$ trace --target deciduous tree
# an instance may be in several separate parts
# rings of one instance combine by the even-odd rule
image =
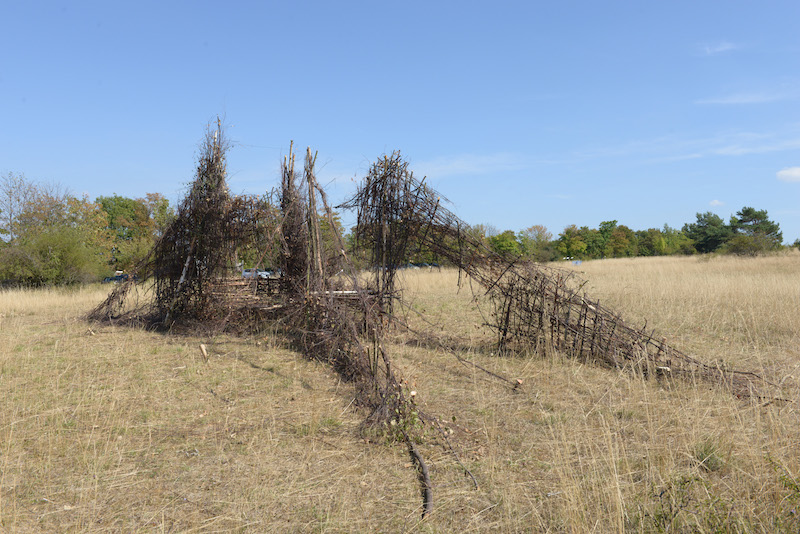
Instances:
[[[638,245],[636,236],[632,230],[624,225],[617,226],[614,220],[615,225],[611,231],[606,241],[604,252],[604,257],[611,257],[615,258],[626,257],[632,257],[638,255]]]
[[[526,257],[535,261],[542,262],[550,261],[554,259],[553,255],[555,251],[552,243],[553,237],[552,233],[548,231],[546,227],[542,225],[534,225],[518,233],[517,237],[520,247],[521,254]]]
[[[77,198],[57,185],[42,185],[25,183],[25,200],[15,206],[16,213],[12,224],[14,238],[0,252],[0,280],[19,284],[36,286],[54,284],[65,284],[89,281],[98,277],[107,262],[110,239],[107,230],[107,217],[104,211],[85,197]]]
[[[488,238],[490,246],[494,252],[502,255],[515,256],[519,256],[521,252],[520,245],[516,238],[516,233],[510,230],[507,230],[503,232],[492,236]]]
[[[12,241],[19,235],[19,223],[18,219],[26,204],[35,192],[35,185],[26,179],[24,175],[10,172],[0,179],[0,233],[6,241]]]
[[[557,250],[565,257],[570,258],[582,258],[587,247],[585,242],[581,238],[579,229],[574,225],[569,225],[559,235],[556,246]]]

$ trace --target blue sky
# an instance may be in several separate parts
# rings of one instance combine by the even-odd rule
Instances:
[[[49,2],[4,0],[0,6],[0,173],[22,173],[32,180],[60,183],[77,194],[139,196],[159,191],[176,202],[192,178],[199,142],[208,123],[223,115],[233,147],[229,155],[230,186],[234,192],[260,193],[277,185],[279,161],[290,145],[318,150],[319,176],[335,201],[348,197],[372,160],[400,149],[414,170],[452,202],[450,209],[470,224],[483,223],[514,231],[542,223],[556,235],[568,224],[594,227],[613,218],[635,230],[694,222],[696,212],[713,211],[726,219],[745,205],[768,210],[789,243],[800,237],[800,1],[546,2],[203,2]]]

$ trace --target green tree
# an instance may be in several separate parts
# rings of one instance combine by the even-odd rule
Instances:
[[[694,223],[684,225],[683,230],[684,234],[692,240],[697,251],[703,253],[707,253],[712,252],[718,249],[728,241],[733,235],[732,229],[726,224],[722,218],[712,212],[696,213],[697,221]]]
[[[626,226],[622,225],[617,226],[615,221],[613,221],[614,225],[607,238],[604,250],[604,257],[612,257],[616,258],[625,257],[635,257],[638,253],[638,244],[636,236],[632,230]],[[601,228],[601,235],[603,231]]]
[[[722,250],[727,253],[745,256],[757,256],[776,249],[774,242],[765,235],[760,233],[756,233],[752,235],[736,234],[725,244]]]
[[[13,223],[14,239],[0,251],[0,279],[9,282],[33,286],[76,283],[97,279],[106,263],[110,240],[106,229],[108,222],[104,211],[86,198],[77,198],[57,186],[29,184],[24,202],[18,205]]]
[[[556,249],[566,258],[582,258],[587,248],[586,244],[581,238],[579,229],[574,225],[569,225],[559,235],[559,237],[556,243]]]
[[[517,240],[515,232],[507,230],[503,232],[492,236],[487,239],[491,248],[495,253],[506,256],[519,256],[521,252],[520,244]]]
[[[118,195],[98,197],[96,201],[107,215],[108,221],[107,230],[115,237],[111,251],[111,264],[117,269],[129,269],[135,266],[151,249],[156,239],[160,237],[174,218],[175,214],[167,199],[158,193],[147,193],[145,198],[132,199]]]
[[[175,218],[175,209],[170,205],[169,200],[159,193],[146,193],[145,199],[139,199],[147,208],[152,225],[153,231],[156,238],[160,238],[166,229],[172,222]]]
[[[661,231],[661,239],[656,245],[656,251],[658,255],[684,254],[688,255],[696,253],[693,241],[687,236],[683,230],[672,228],[666,223]]]
[[[755,210],[754,208],[745,206],[730,218],[730,226],[734,234],[729,250],[737,253],[751,254],[756,251],[778,250],[782,245],[783,237],[778,223],[769,220],[767,210]],[[747,252],[736,252],[738,250]]]
[[[606,239],[598,229],[589,228],[588,226],[584,226],[579,229],[580,239],[585,243],[586,247],[583,256],[587,258],[596,259],[602,258],[604,254]]]
[[[62,285],[90,282],[100,277],[105,262],[98,260],[97,251],[84,240],[85,236],[78,228],[67,226],[53,226],[26,237],[23,242],[3,248],[0,252],[0,279],[5,281],[27,286]]]
[[[653,256],[662,255],[658,250],[663,247],[664,237],[660,229],[652,228],[645,230],[639,230],[635,232],[638,244],[638,256]]]
[[[529,259],[539,262],[545,262],[555,260],[555,250],[552,244],[553,236],[544,225],[534,225],[519,232],[517,238],[520,245],[520,251],[522,255]]]
[[[115,236],[115,241],[129,241],[135,239],[149,237],[153,235],[154,224],[150,216],[150,212],[145,202],[140,199],[136,200],[116,195],[110,196],[101,196],[96,199],[96,203],[108,214],[108,228]]]

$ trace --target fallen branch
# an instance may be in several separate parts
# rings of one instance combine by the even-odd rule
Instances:
[[[403,435],[409,448],[409,452],[413,459],[416,463],[418,468],[420,481],[422,483],[423,507],[422,517],[423,519],[433,511],[433,497],[432,486],[427,465],[410,437],[404,430]]]

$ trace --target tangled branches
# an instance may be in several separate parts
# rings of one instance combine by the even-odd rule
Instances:
[[[223,309],[215,297],[220,280],[229,276],[236,267],[236,251],[261,242],[274,224],[274,212],[268,199],[244,196],[231,197],[226,180],[226,153],[229,147],[219,121],[215,130],[209,129],[202,145],[195,179],[187,195],[178,208],[176,217],[148,254],[134,269],[134,274],[142,281],[151,281],[152,297],[139,309],[129,310],[129,314],[150,324],[169,327],[178,320],[209,320],[218,316]],[[125,308],[124,304],[132,284],[128,283],[117,287],[107,300],[89,314],[89,318],[95,320],[118,318]]]
[[[584,282],[567,270],[505,257],[490,250],[483,240],[469,231],[469,227],[441,205],[441,196],[414,177],[396,151],[373,165],[364,183],[353,198],[341,207],[358,209],[357,237],[369,248],[379,294],[383,297],[394,295],[394,275],[412,247],[425,247],[455,265],[477,282],[492,302],[493,311],[487,323],[496,332],[498,347],[504,349],[538,347],[544,344],[571,355],[613,367],[633,367],[648,376],[691,376],[725,384],[739,397],[764,396],[764,390],[772,385],[758,375],[705,364],[670,346],[654,332],[628,327],[618,313],[604,307],[581,292]]]

